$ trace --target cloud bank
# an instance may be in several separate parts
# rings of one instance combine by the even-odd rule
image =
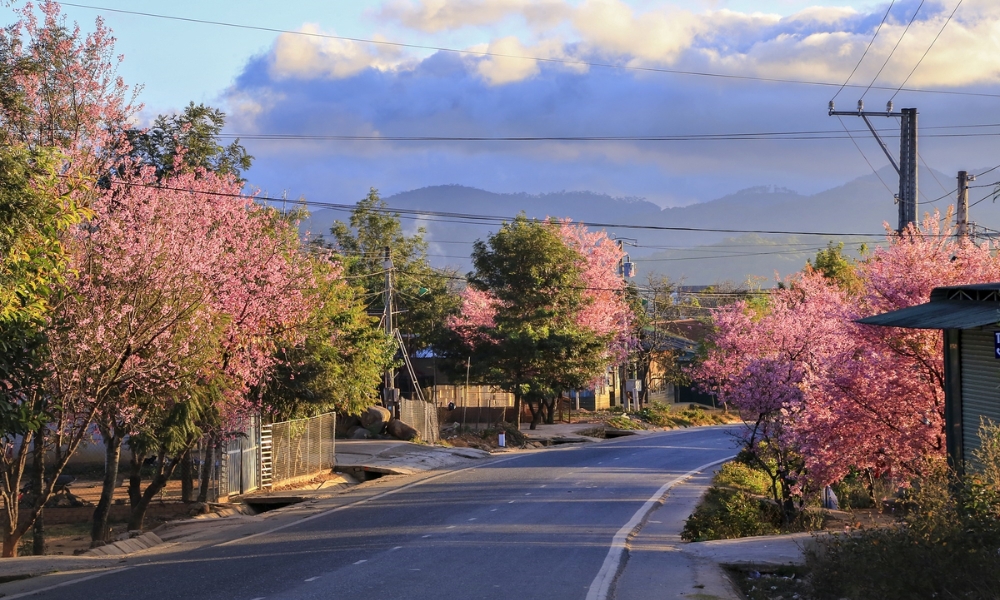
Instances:
[[[250,60],[227,94],[232,131],[249,134],[475,137],[637,136],[802,130],[840,130],[841,124],[824,110],[838,87],[792,85],[599,67],[589,63],[810,81],[844,82],[861,58],[886,10],[885,4],[866,11],[837,7],[813,7],[788,16],[720,10],[697,12],[667,7],[640,11],[619,0],[588,0],[574,4],[561,0],[424,0],[387,3],[374,14],[388,39],[456,33],[479,40],[464,53],[426,52],[393,46],[283,34],[266,52]],[[871,171],[850,140],[646,142],[638,141],[577,142],[259,141],[245,140],[259,160],[249,178],[274,193],[281,189],[338,202],[357,200],[370,185],[392,192],[428,185],[458,183],[504,192],[588,189],[613,195],[642,196],[666,205],[704,200],[753,185],[780,184],[809,193]],[[988,0],[967,0],[906,86],[1000,94],[1000,5]],[[900,86],[944,24],[954,5],[927,1],[903,36],[919,1],[897,2],[850,83],[865,86],[883,69],[876,86]],[[1000,122],[1000,98],[901,93],[895,105],[919,106],[922,126]],[[984,162],[992,138],[927,138],[920,143],[925,160],[941,171]],[[858,142],[876,168],[886,163],[870,136],[858,134]],[[838,96],[838,105],[851,108],[863,90],[851,87]],[[870,106],[881,106],[893,93],[875,88],[865,95]],[[308,24],[302,31],[335,33],[319,24]],[[846,125],[855,130],[861,125],[847,118]]]

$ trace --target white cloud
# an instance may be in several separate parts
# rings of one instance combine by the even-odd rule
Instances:
[[[469,27],[477,27],[493,25],[511,16],[521,16],[530,24],[536,26],[550,26],[567,18],[572,11],[571,7],[561,0],[424,0],[412,1],[397,0],[387,4],[378,14],[380,18],[395,21],[411,29],[432,33]]]
[[[516,57],[534,57],[546,59],[568,59],[560,42],[556,40],[545,41],[531,47],[526,47],[516,37],[510,36],[493,41],[486,47],[481,46],[473,49],[491,54],[476,62],[476,72],[491,85],[501,85],[523,80],[539,74],[539,61]]]
[[[324,77],[331,78],[343,78],[351,76],[367,68],[386,70],[398,67],[404,60],[404,56],[399,48],[387,45],[363,43],[346,40],[291,34],[280,34],[276,40],[270,53],[271,64],[270,69],[271,74],[275,79]],[[304,24],[300,31],[310,34],[323,34],[319,26],[314,24]]]

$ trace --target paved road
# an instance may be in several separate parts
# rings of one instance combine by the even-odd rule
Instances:
[[[123,600],[168,598],[246,600],[345,598],[366,600],[519,599],[584,600],[607,563],[612,540],[663,485],[698,467],[734,454],[732,440],[723,427],[665,432],[566,449],[517,454],[371,496],[366,502],[314,514],[306,520],[287,521],[278,531],[263,525],[248,526],[241,539],[188,552],[130,559],[123,570],[39,593],[31,598],[69,600]]]

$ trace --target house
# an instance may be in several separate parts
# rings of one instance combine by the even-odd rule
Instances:
[[[858,320],[864,324],[921,329],[941,329],[944,333],[945,422],[948,457],[959,470],[980,445],[978,430],[981,418],[1000,423],[1000,283],[983,284],[935,288],[930,294],[930,302]]]
[[[696,403],[712,406],[716,405],[714,396],[702,392],[694,386],[675,383],[682,371],[691,364],[711,330],[711,326],[699,320],[689,318],[657,322],[655,326],[646,328],[642,342],[644,350],[648,357],[646,364],[640,366],[639,376],[644,380],[646,392],[645,401],[650,402],[679,403]]]

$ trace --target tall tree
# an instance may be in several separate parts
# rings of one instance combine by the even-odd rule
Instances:
[[[330,230],[334,239],[333,248],[345,265],[345,275],[363,285],[369,299],[369,313],[381,313],[384,306],[383,292],[385,275],[384,262],[385,248],[389,248],[394,270],[394,300],[398,312],[397,325],[404,335],[408,353],[412,355],[435,344],[441,337],[446,318],[457,311],[459,300],[451,284],[455,273],[448,271],[442,272],[431,267],[427,259],[427,243],[424,237],[425,231],[421,226],[411,235],[404,232],[398,213],[394,213],[380,197],[377,190],[372,188],[366,198],[357,203],[348,223],[337,221]]]
[[[225,114],[219,109],[192,102],[179,114],[158,116],[149,129],[132,129],[126,132],[132,147],[131,154],[141,164],[155,167],[159,178],[164,178],[177,171],[194,171],[201,170],[224,176],[232,176],[241,181],[242,172],[250,168],[253,159],[237,139],[224,147],[218,139],[225,125]]]
[[[474,272],[469,275],[469,287],[463,294],[462,314],[449,320],[449,326],[461,337],[472,354],[477,379],[512,393],[515,400],[515,424],[519,426],[522,401],[526,402],[533,413],[532,429],[539,423],[543,403],[553,401],[563,390],[585,386],[599,377],[624,340],[617,329],[628,316],[615,310],[621,300],[613,294],[624,284],[606,278],[605,270],[615,273],[605,262],[616,257],[601,250],[584,250],[605,245],[589,238],[587,232],[569,224],[530,221],[521,215],[484,241],[476,241],[473,252]],[[614,306],[599,306],[603,301],[611,300]]]

